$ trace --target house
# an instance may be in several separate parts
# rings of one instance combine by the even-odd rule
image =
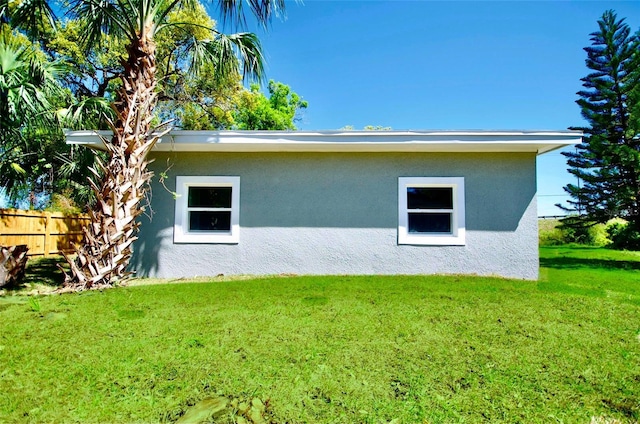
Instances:
[[[240,131],[173,131],[159,141],[151,155],[156,176],[166,170],[165,189],[155,177],[151,200],[152,220],[143,217],[132,265],[140,275],[163,277],[186,277],[225,274],[465,274],[492,275],[537,280],[539,263],[536,200],[536,155],[581,142],[582,133],[573,131],[317,131],[282,132]],[[70,132],[67,141],[101,147],[101,141],[96,132]]]

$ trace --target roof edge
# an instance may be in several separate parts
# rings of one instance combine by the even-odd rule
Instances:
[[[533,152],[541,154],[567,146],[578,144],[582,141],[583,132],[570,130],[477,130],[355,131],[336,130],[328,131],[211,131],[173,130],[161,138],[154,148],[155,151],[228,152]],[[102,131],[85,130],[66,132],[67,143],[85,145],[89,147],[105,150],[103,139],[111,138],[112,131]]]

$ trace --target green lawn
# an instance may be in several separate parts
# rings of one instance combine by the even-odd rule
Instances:
[[[10,295],[0,300],[0,393],[0,422],[163,422],[176,420],[203,398],[261,399],[265,406],[264,418],[271,422],[352,423],[480,422],[637,422],[640,418],[640,254],[597,249],[553,247],[541,249],[541,279],[537,282],[461,276],[344,276],[296,277],[135,286],[106,291],[40,297],[35,300]],[[230,406],[218,421],[232,422]]]

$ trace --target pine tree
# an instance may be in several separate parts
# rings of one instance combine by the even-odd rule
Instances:
[[[572,196],[569,210],[579,213],[577,221],[588,224],[603,222],[615,217],[620,217],[628,221],[630,230],[640,234],[640,135],[637,123],[639,118],[633,114],[638,111],[640,48],[638,36],[632,34],[624,19],[618,19],[614,11],[610,10],[604,13],[598,22],[599,30],[591,34],[592,45],[584,49],[587,54],[586,65],[592,72],[582,79],[584,89],[577,93],[580,97],[577,101],[583,115],[589,126],[574,129],[582,130],[585,134],[583,143],[577,147],[577,151],[564,153],[568,160],[569,172],[578,178],[579,185],[569,184],[564,190]]]

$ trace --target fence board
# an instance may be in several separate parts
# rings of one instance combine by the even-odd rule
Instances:
[[[72,251],[72,243],[79,243],[82,239],[82,227],[90,222],[86,215],[66,215],[56,212],[29,211],[10,209],[0,209],[0,245],[8,246],[12,245],[25,244],[29,247],[29,256],[57,254]]]

